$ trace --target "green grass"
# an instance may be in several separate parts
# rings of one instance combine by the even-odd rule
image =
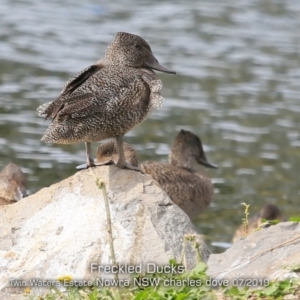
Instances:
[[[225,299],[284,299],[284,296],[291,295],[298,295],[294,299],[300,298],[300,281],[290,280],[269,283],[267,280],[263,282],[266,286],[246,287],[227,286],[226,280],[222,282],[225,284],[218,287],[210,287],[211,280],[206,274],[206,265],[200,261],[193,270],[184,273],[156,274],[147,274],[143,276],[132,277],[130,281],[130,286],[126,287],[122,286],[118,287],[100,287],[96,286],[88,287],[67,287],[64,292],[59,291],[56,287],[51,288],[42,295],[34,295],[35,291],[27,288],[24,293],[24,299],[29,300],[56,300],[60,299],[65,300],[157,300],[163,299],[170,300]],[[171,265],[178,266],[174,260],[170,260]],[[138,285],[137,280],[145,286]],[[166,282],[170,284],[172,286],[166,286]],[[153,283],[154,279],[157,280],[156,284]]]

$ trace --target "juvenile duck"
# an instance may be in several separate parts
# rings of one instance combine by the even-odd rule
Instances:
[[[1,171],[0,176],[0,205],[10,204],[16,202],[20,200],[26,196],[26,178],[24,174],[20,168],[16,164],[10,163]]]
[[[285,219],[282,213],[278,207],[276,205],[272,204],[266,204],[257,215],[253,216],[249,221],[248,227],[247,231],[244,226],[241,226],[237,229],[233,238],[233,242],[235,242],[240,239],[250,234],[263,225],[263,219],[269,221],[276,220],[280,221],[284,221]],[[270,225],[269,224],[265,223],[266,227]]]
[[[202,146],[201,139],[189,131],[181,130],[175,139],[173,146],[169,155],[169,164],[148,161],[141,164],[141,170],[145,173],[151,175],[161,186],[166,192],[174,203],[175,203],[193,219],[205,210],[209,205],[213,197],[214,189],[210,179],[203,171],[197,170],[197,165],[200,164],[206,167],[213,168],[218,168],[208,162]]]
[[[100,165],[104,165],[117,164],[118,158],[119,160],[118,148],[116,140],[111,140],[106,142],[105,142],[100,145],[97,150],[96,157],[94,161],[95,165],[100,166]],[[123,146],[125,158],[126,163],[128,163],[138,169],[138,160],[136,152],[132,146],[125,142],[123,142]],[[77,169],[82,169],[86,168],[86,164],[81,165],[77,166]]]
[[[123,136],[136,125],[142,122],[153,109],[159,107],[163,100],[160,94],[162,84],[153,70],[174,74],[176,73],[160,65],[152,53],[150,45],[139,36],[119,31],[107,49],[104,58],[84,70],[66,84],[57,99],[52,102],[41,105],[37,110],[37,115],[53,119],[42,139],[47,143],[71,144],[85,142],[86,147],[87,167],[96,165],[91,157],[91,143],[114,137],[116,138],[119,156],[117,167],[137,170],[135,167],[126,163],[123,148]]]

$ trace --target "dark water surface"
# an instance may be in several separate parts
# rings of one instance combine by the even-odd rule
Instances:
[[[164,83],[163,94],[165,101],[163,108],[154,112],[147,120],[129,133],[124,139],[138,149],[140,161],[148,159],[166,161],[169,148],[177,131],[182,128],[193,131],[202,138],[209,160],[219,166],[219,170],[207,170],[215,185],[215,197],[211,208],[198,218],[196,225],[216,253],[224,251],[243,216],[242,201],[251,204],[251,211],[256,212],[267,202],[276,203],[288,215],[299,215],[300,122],[300,2],[292,0],[192,1],[150,1],[127,0],[118,4],[111,1],[75,1],[1,0],[0,6],[0,167],[12,161],[20,165],[28,175],[30,193],[75,174],[75,166],[85,161],[84,144],[63,146],[45,144],[40,140],[49,122],[37,117],[34,110],[41,104],[56,98],[66,80],[104,55],[105,48],[117,31],[125,31],[141,35],[149,42],[155,55],[162,64],[177,71],[179,75],[158,74]]]

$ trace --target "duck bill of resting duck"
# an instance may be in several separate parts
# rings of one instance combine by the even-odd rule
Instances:
[[[107,49],[104,58],[84,70],[66,84],[56,100],[41,105],[37,110],[37,115],[53,119],[42,139],[47,143],[70,144],[85,142],[86,147],[87,167],[96,166],[91,156],[91,143],[111,138],[116,138],[119,156],[117,167],[138,170],[133,166],[126,163],[123,146],[123,136],[135,126],[143,121],[153,109],[160,107],[163,100],[160,94],[162,84],[153,70],[174,74],[176,73],[160,65],[158,61],[153,54],[150,45],[139,36],[119,31]]]

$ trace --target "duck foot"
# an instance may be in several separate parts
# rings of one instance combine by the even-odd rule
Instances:
[[[132,165],[127,163],[125,157],[123,145],[123,136],[118,136],[116,137],[117,145],[118,149],[119,157],[118,161],[116,165],[118,168],[127,169],[128,169],[140,172],[143,174],[144,174],[142,170],[138,167],[132,166]]]
[[[124,164],[118,164],[117,162],[116,166],[119,168],[123,169],[127,169],[137,171],[142,173],[143,174],[145,173],[138,167],[132,166],[132,165],[127,163],[126,161]]]
[[[76,166],[77,171],[78,170],[87,169],[87,164],[83,164]]]
[[[107,165],[111,165],[115,163],[111,160],[107,160],[109,161],[99,163],[94,161],[93,161],[92,165],[87,166],[87,164],[82,164],[78,166],[76,166],[76,169],[80,170],[82,169],[86,169],[90,167],[100,166]]]
[[[143,173],[141,174],[146,174],[138,167],[132,166],[132,165],[125,162],[125,164],[124,165],[120,165],[116,164],[111,160],[109,161],[100,163],[94,162],[95,163],[91,166],[87,166],[87,164],[83,164],[76,166],[77,171],[78,170],[87,169],[91,167],[98,166],[110,165],[114,164],[117,167],[123,169],[127,169],[137,171]]]

